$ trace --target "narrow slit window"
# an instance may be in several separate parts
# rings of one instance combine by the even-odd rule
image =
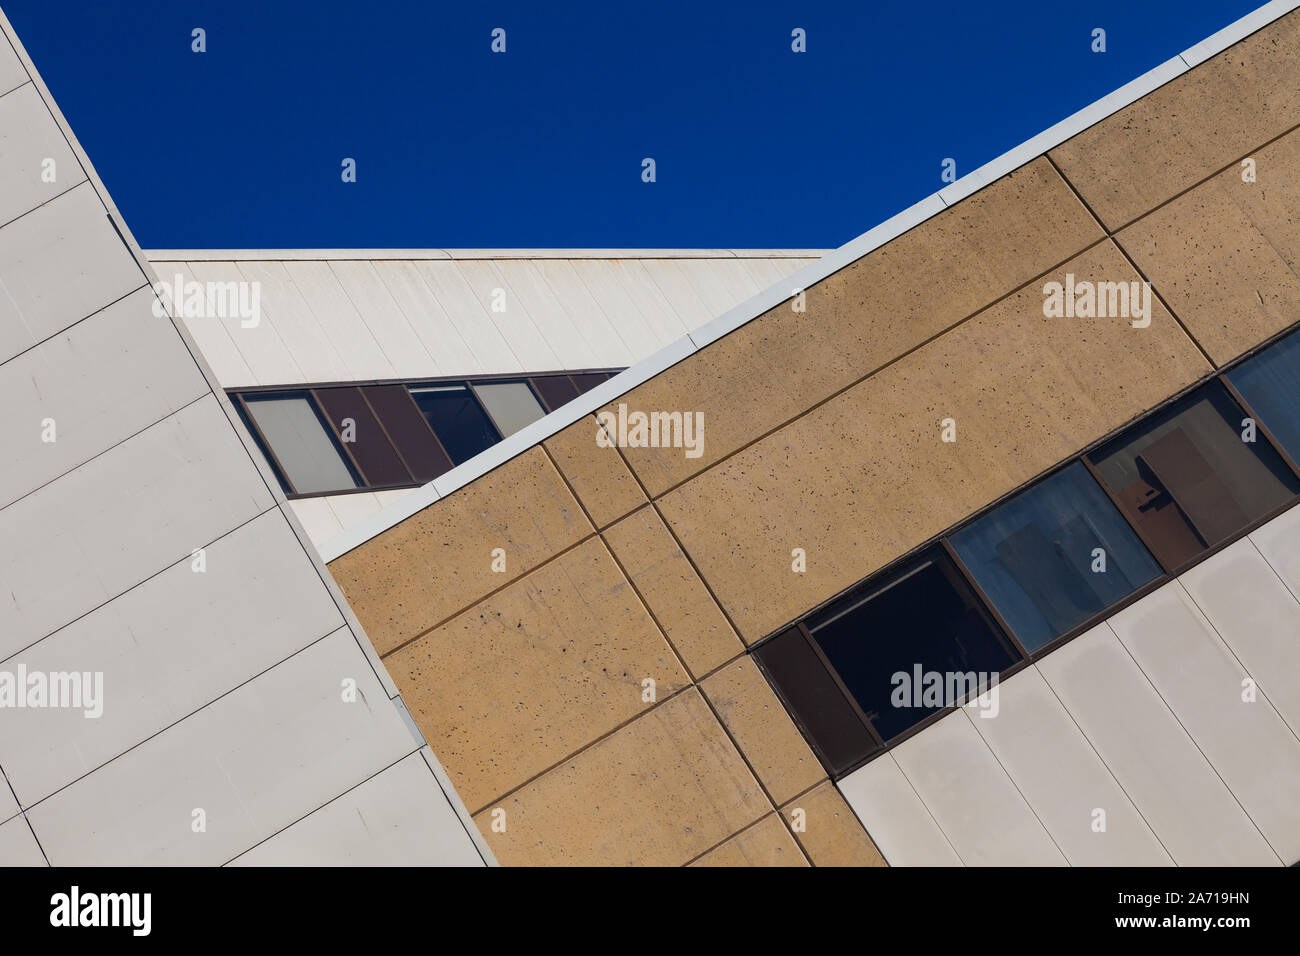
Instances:
[[[244,395],[244,402],[249,414],[269,447],[268,455],[278,466],[296,494],[318,494],[350,490],[362,486],[361,480],[330,433],[327,425],[306,393],[281,393],[271,396]]]

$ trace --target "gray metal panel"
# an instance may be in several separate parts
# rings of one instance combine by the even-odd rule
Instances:
[[[1108,626],[1104,623],[1048,655],[1035,665],[1178,865],[1277,865],[1279,859]]]
[[[529,308],[529,296],[511,284],[498,264],[489,260],[467,260],[453,264],[473,292],[474,297],[484,307],[519,363],[518,371],[548,371],[562,368],[561,360],[537,326]],[[493,312],[498,297],[504,312]]]
[[[488,303],[480,302],[455,262],[428,260],[414,263],[415,269],[423,279],[445,314],[473,353],[481,370],[486,373],[513,372],[521,368],[521,359],[513,352],[495,322],[501,314],[489,312]]]
[[[893,749],[891,754],[964,863],[974,866],[1063,866],[1068,862],[974,728],[965,709],[950,714]]]
[[[429,353],[437,364],[436,375],[443,376],[476,374],[484,371],[481,363],[412,261],[380,261],[372,264],[375,271]]]
[[[0,229],[0,363],[5,361],[145,284],[145,277],[114,230],[90,183],[81,184]]]
[[[53,865],[210,865],[223,863],[296,821],[418,748],[379,684],[349,630],[341,629],[28,810],[28,816]],[[341,688],[346,679],[356,680],[356,702],[345,702]],[[202,809],[206,818],[206,832],[193,832],[194,811]]]
[[[216,539],[271,507],[274,501],[213,397],[209,395],[0,511],[0,589],[0,659],[14,653]]]
[[[6,93],[24,83],[28,82],[29,78],[13,48],[0,30],[0,94]]]
[[[317,324],[334,348],[346,369],[345,378],[352,380],[384,379],[398,377],[396,369],[340,283],[330,263],[315,261],[286,261],[283,265],[287,277],[313,315]]]
[[[413,753],[232,861],[230,866],[481,866],[483,862],[420,753]]]
[[[86,178],[74,155],[33,85],[28,84],[0,97],[0,181],[6,185],[0,191],[0,224],[7,223],[81,182]]]
[[[103,715],[88,719],[80,709],[14,709],[0,723],[0,762],[24,806],[29,806],[108,761],[340,627],[344,621],[315,570],[302,557],[302,548],[282,514],[273,509],[204,548],[204,572],[196,573],[188,557],[3,663],[7,671],[24,664],[28,673],[86,672],[103,674]]]
[[[961,866],[962,862],[945,835],[898,766],[892,754],[887,753],[839,781],[838,788],[890,866]]]
[[[19,815],[0,825],[0,867],[14,867],[49,866],[26,820]]]
[[[1300,734],[1300,625],[1300,604],[1249,539],[1240,541],[1180,576],[1181,583],[1275,708],[1288,723],[1294,733]]]
[[[6,821],[19,812],[20,808],[4,775],[0,773],[0,822]]]
[[[997,686],[998,711],[984,718],[977,709],[967,713],[999,762],[1072,865],[1091,866],[1168,866],[1174,863],[1037,670],[1031,666]],[[1096,810],[1104,811],[1104,829],[1099,826]]]
[[[259,283],[261,300],[261,322],[271,324],[307,381],[317,382],[347,380],[351,375],[341,355],[290,278],[282,262],[245,262],[235,264],[243,281]],[[231,330],[232,334],[238,334],[246,330],[236,324]]]
[[[1171,710],[1284,863],[1300,859],[1300,742],[1262,694],[1246,700],[1242,682],[1248,674],[1202,615],[1179,583],[1174,581],[1112,617],[1110,625]]]
[[[0,445],[5,451],[5,468],[0,473],[0,508],[163,419],[210,390],[173,325],[152,315],[153,292],[145,287],[0,366]],[[52,442],[45,421],[52,422]]]
[[[271,308],[263,308],[260,320],[255,323],[242,321],[237,318],[208,317],[186,320],[187,328],[204,322],[221,326],[251,372],[257,385],[303,382],[309,380],[280,333]],[[223,262],[193,262],[188,265],[196,281],[203,283],[242,283],[249,280],[235,263]]]
[[[204,359],[225,387],[241,387],[259,384],[259,379],[252,371],[221,320],[210,317],[183,318],[179,319],[197,344]],[[188,285],[199,281],[186,262],[175,262],[159,266],[158,282],[171,288],[173,296],[178,285],[183,290]]]
[[[1296,597],[1300,601],[1300,507],[1294,507],[1254,532],[1249,536],[1269,564]]]
[[[404,378],[439,375],[441,366],[430,353],[370,262],[345,260],[328,263],[330,270],[380,347],[393,370],[393,377]]]

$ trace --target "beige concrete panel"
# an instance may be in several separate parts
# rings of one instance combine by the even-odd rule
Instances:
[[[1128,318],[1045,318],[1043,283],[1037,282],[662,498],[660,510],[745,639],[752,643],[1157,404],[1211,370],[1209,365],[1170,315],[1153,298],[1151,326],[1135,329]],[[1109,241],[1080,256],[1047,278],[1052,281],[1137,281],[1137,275]],[[956,442],[941,442],[941,421],[950,418],[956,422]],[[807,572],[792,571],[793,548],[806,550]]]
[[[646,496],[629,470],[617,448],[599,446],[596,439],[599,426],[594,416],[587,416],[545,440],[544,444],[562,474],[597,527],[605,527],[646,502]]]
[[[753,826],[696,860],[691,866],[718,867],[808,867],[808,861],[777,814],[771,814]]]
[[[1242,182],[1243,169],[1235,166],[1142,219],[1121,233],[1117,238],[1166,301],[1218,365],[1225,364],[1293,323],[1300,314],[1300,219],[1294,212],[1300,205],[1300,131],[1255,154],[1255,182]]]
[[[1100,218],[1111,230],[1121,227],[1300,122],[1300,85],[1294,80],[1300,73],[1300,13],[1293,12],[1067,141],[1048,154]]]
[[[411,712],[469,808],[475,811],[652,706],[644,698],[643,679],[654,679],[656,698],[665,698],[690,682],[675,656],[600,539],[590,539],[384,660]]]
[[[778,805],[807,790],[825,777],[825,771],[752,659],[745,657],[726,666],[701,684],[702,689],[761,781]]]
[[[678,865],[686,863],[772,811],[769,802],[697,690],[693,688],[656,708],[474,817],[501,865]],[[505,812],[495,815],[505,832],[493,831],[494,811]]]
[[[654,509],[647,506],[607,529],[603,537],[692,674],[698,679],[743,652],[745,647]]]
[[[578,505],[542,449],[533,448],[330,563],[330,570],[381,655],[444,621],[518,575],[526,573],[593,531]],[[506,550],[506,573],[492,572],[492,552],[495,548]]]
[[[887,866],[875,845],[835,786],[829,780],[782,808],[781,814],[815,867]]]
[[[791,301],[779,306],[620,398],[633,410],[701,410],[705,417],[703,456],[687,459],[680,448],[627,449],[630,463],[653,496],[659,494],[975,312],[1081,250],[1103,233],[1045,159],[1038,159],[806,290],[806,312],[795,312]]]

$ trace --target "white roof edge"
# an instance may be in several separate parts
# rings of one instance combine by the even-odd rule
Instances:
[[[322,558],[327,564],[397,524],[439,498],[444,497],[622,395],[714,341],[770,310],[773,306],[820,281],[952,205],[1127,106],[1300,6],[1300,0],[1272,0],[1180,54],[1151,70],[859,236],[646,359],[634,365],[492,447],[320,546]]]
[[[590,259],[660,259],[817,258],[826,254],[827,250],[768,249],[537,249],[261,249],[237,250],[145,250],[144,254],[151,263],[199,261],[383,260],[413,260]]]

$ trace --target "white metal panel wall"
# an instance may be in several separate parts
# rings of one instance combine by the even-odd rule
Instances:
[[[477,257],[351,259],[285,258],[251,251],[232,261],[156,259],[153,263],[166,283],[177,275],[200,282],[242,280],[261,282],[262,320],[256,328],[244,328],[237,318],[185,318],[224,388],[385,379],[505,374],[630,366],[815,260],[800,256],[685,251],[615,258],[514,253]]]
[[[7,117],[0,147],[0,207],[10,219],[0,225],[0,399],[6,410],[0,434],[8,455],[0,496],[0,671],[87,674],[102,682],[102,714],[87,716],[93,704],[16,708],[0,721],[0,863],[224,863],[413,755],[438,779],[387,675],[279,492],[196,349],[169,316],[157,317],[139,249],[113,226],[101,182],[70,135],[0,15],[0,117]],[[262,324],[251,330],[232,320],[193,320],[227,374],[256,376],[347,375],[381,368],[382,349],[364,350],[363,328],[322,318],[310,306],[337,296],[324,271],[276,263],[205,262],[181,269],[199,279],[241,280],[252,274],[273,292]],[[426,787],[426,802],[406,809],[411,853],[431,862],[482,862],[480,839],[458,799]],[[61,158],[55,195],[27,182],[35,153]],[[362,852],[355,833],[339,832],[339,853]],[[335,839],[327,827],[315,839]]]

